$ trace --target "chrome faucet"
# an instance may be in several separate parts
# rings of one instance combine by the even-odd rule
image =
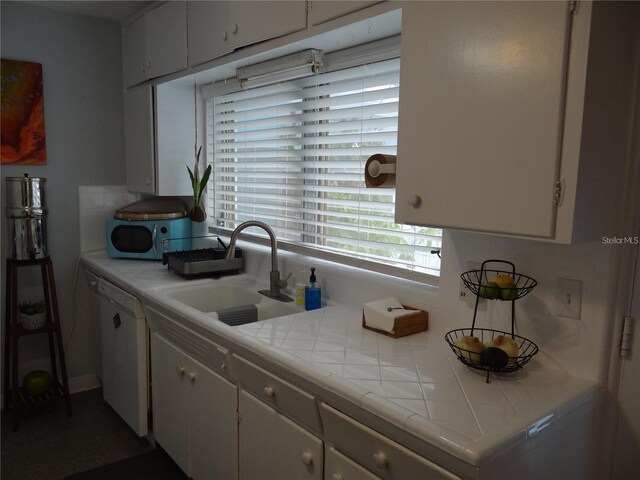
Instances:
[[[231,236],[230,241],[226,255],[226,260],[229,261],[233,260],[235,255],[235,246],[237,238],[242,230],[251,226],[259,227],[265,230],[270,237],[271,259],[270,286],[270,290],[260,290],[259,293],[274,299],[285,302],[290,302],[294,300],[281,292],[281,289],[286,288],[288,280],[291,274],[285,280],[280,279],[280,272],[278,271],[277,252],[277,243],[275,235],[272,229],[265,223],[258,221],[246,221],[239,225],[233,232]]]

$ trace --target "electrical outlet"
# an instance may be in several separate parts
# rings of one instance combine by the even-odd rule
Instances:
[[[571,279],[559,278],[557,283],[556,298],[556,315],[579,320],[581,315],[581,307],[582,281]]]

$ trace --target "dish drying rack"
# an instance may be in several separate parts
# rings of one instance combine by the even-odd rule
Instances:
[[[471,328],[464,328],[452,330],[445,335],[445,339],[449,346],[460,361],[471,368],[486,372],[486,382],[490,383],[490,373],[509,373],[521,369],[539,350],[537,345],[529,339],[515,334],[515,301],[525,296],[533,290],[537,283],[533,278],[516,272],[515,265],[511,262],[503,260],[492,259],[482,262],[480,270],[471,270],[460,275],[465,286],[476,295],[476,300]],[[511,301],[511,332],[475,327],[478,308],[480,298],[502,301]],[[496,364],[495,357],[490,353],[472,351],[456,345],[456,341],[466,336],[478,338],[483,344],[487,345],[500,335],[507,336],[513,339],[518,345],[518,355],[514,357],[508,357],[504,365]],[[484,285],[497,275],[507,275],[511,277],[514,283],[512,287],[503,287],[504,294],[500,291],[497,296]],[[487,264],[502,264],[496,268],[486,268]]]
[[[215,247],[185,250],[180,250],[163,253],[163,264],[168,265],[169,270],[188,278],[208,276],[219,276],[223,274],[232,274],[237,273],[244,268],[244,260],[243,253],[241,248],[236,248],[234,258],[230,260],[226,260],[226,256],[228,248],[220,238],[216,237],[220,247]],[[199,237],[188,237],[192,239],[197,238],[214,238],[210,236],[203,236]],[[166,242],[180,239],[169,239],[164,241]]]

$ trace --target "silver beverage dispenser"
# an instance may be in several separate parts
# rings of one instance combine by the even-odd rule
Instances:
[[[47,213],[45,194],[46,178],[32,177],[25,173],[23,177],[6,177],[6,210],[9,220],[9,230],[12,246],[12,260],[29,260],[46,258],[48,256],[46,219]]]

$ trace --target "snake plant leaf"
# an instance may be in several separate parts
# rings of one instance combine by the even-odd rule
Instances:
[[[212,169],[212,165],[208,165],[203,175],[201,182],[201,188],[204,187],[206,187],[208,181],[211,174]]]
[[[194,185],[195,181],[194,176],[192,171],[188,165],[186,165],[190,178],[192,186]]]

